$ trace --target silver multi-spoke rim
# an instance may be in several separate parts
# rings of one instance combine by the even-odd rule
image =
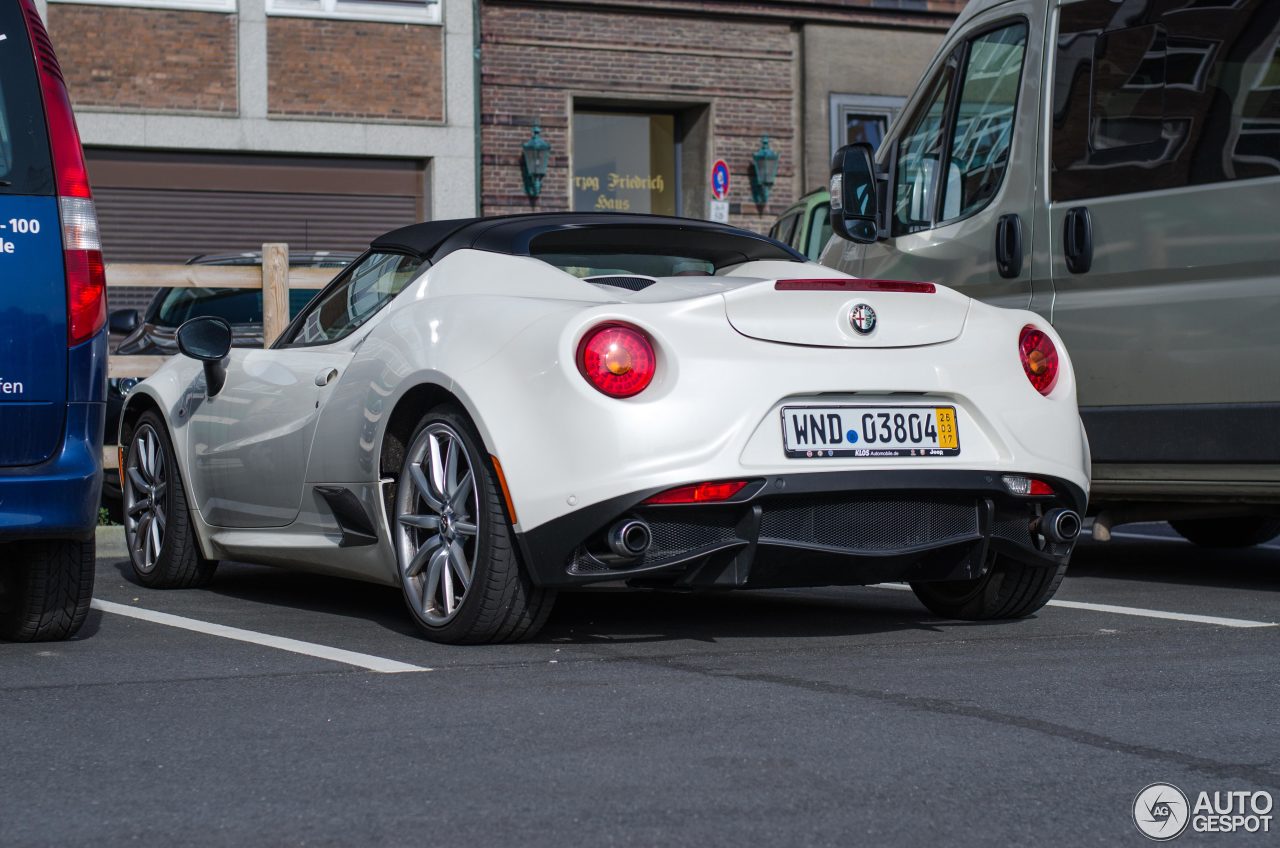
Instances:
[[[144,424],[133,435],[127,455],[123,486],[125,535],[134,565],[142,572],[149,572],[154,569],[162,548],[167,522],[165,506],[167,499],[167,469],[164,450],[159,434],[149,424]]]
[[[398,561],[405,592],[410,604],[427,623],[434,626],[446,624],[456,616],[471,585],[477,553],[480,525],[478,493],[475,478],[476,464],[456,430],[441,421],[426,426],[410,446],[397,490],[395,511]]]

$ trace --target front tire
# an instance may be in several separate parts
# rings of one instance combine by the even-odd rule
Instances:
[[[486,643],[519,641],[533,637],[549,616],[555,593],[534,586],[521,564],[497,477],[473,425],[462,410],[451,404],[435,408],[425,415],[411,438],[399,476],[394,505],[392,530],[405,602],[417,623],[431,640],[446,643]]]
[[[918,599],[931,611],[941,617],[972,621],[1022,618],[1030,615],[1042,608],[1053,596],[1065,575],[1067,567],[1065,562],[1058,567],[1028,564],[997,554],[986,574],[974,580],[915,583],[910,584]]]
[[[1280,536],[1280,519],[1266,516],[1243,516],[1229,518],[1207,519],[1188,519],[1171,521],[1170,526],[1187,540],[1199,546],[1215,548],[1244,548],[1266,543]]]
[[[149,588],[190,588],[209,585],[217,566],[217,561],[206,559],[199,550],[176,457],[164,423],[155,412],[147,412],[142,415],[130,436],[125,458],[125,473],[123,489],[123,520],[126,542],[135,578]]]
[[[95,541],[60,540],[12,543],[0,555],[17,561],[0,566],[0,638],[25,642],[65,640],[79,632],[90,607],[95,577]]]

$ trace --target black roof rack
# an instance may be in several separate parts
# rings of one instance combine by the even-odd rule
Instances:
[[[552,253],[652,252],[656,248],[711,262],[717,267],[763,259],[806,261],[806,257],[783,243],[757,233],[703,220],[640,214],[540,213],[508,216],[431,221],[396,229],[372,241],[372,249],[411,253],[433,263],[456,250],[469,248],[513,255],[534,255]]]

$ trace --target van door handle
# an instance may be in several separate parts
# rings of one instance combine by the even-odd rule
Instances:
[[[333,367],[329,367],[320,370],[316,375],[315,380],[315,386],[320,387],[327,386],[332,380],[338,376],[338,369]]]
[[[1021,275],[1023,262],[1022,230],[1019,215],[1010,213],[1002,216],[997,222],[996,233],[996,262],[998,271],[1003,278],[1016,278]]]
[[[1091,217],[1087,207],[1075,207],[1068,210],[1064,222],[1064,256],[1068,270],[1074,274],[1081,274],[1090,271],[1093,255],[1093,247]]]

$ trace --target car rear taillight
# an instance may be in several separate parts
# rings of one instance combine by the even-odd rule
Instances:
[[[1005,475],[1002,479],[1010,493],[1018,496],[1029,497],[1039,497],[1052,496],[1056,494],[1052,486],[1043,480],[1019,475]]]
[[[749,482],[744,480],[724,481],[707,482],[683,486],[664,491],[645,500],[644,503],[650,505],[661,505],[722,502],[730,499],[739,493]]]
[[[651,342],[642,331],[629,325],[617,323],[607,323],[594,328],[586,334],[579,345],[577,359],[579,370],[591,385],[602,393],[614,398],[629,398],[641,392],[651,383],[656,371],[656,356]]]
[[[1058,353],[1054,344],[1047,334],[1031,325],[1027,325],[1022,329],[1019,340],[1019,352],[1024,371],[1032,385],[1043,395],[1048,395],[1056,385],[1059,372]]]
[[[932,283],[889,280],[867,279],[819,278],[815,279],[782,279],[775,281],[775,291],[831,291],[908,293],[931,294],[936,292],[936,286]]]
[[[80,140],[65,82],[46,30],[32,0],[20,0],[36,59],[59,200],[67,289],[68,345],[73,346],[89,339],[106,325],[105,275],[98,226]]]

